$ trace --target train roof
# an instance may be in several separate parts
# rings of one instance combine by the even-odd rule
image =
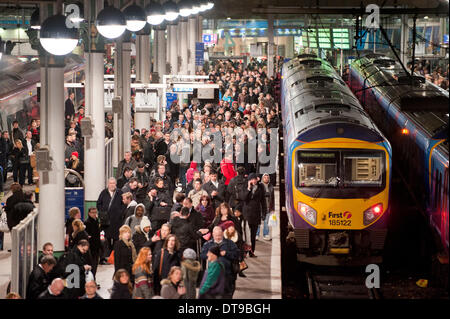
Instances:
[[[445,90],[428,81],[422,76],[417,74],[411,75],[406,73],[398,62],[388,57],[378,54],[371,54],[360,58],[353,62],[352,66],[366,81],[366,87],[374,88],[379,91],[387,103],[394,105],[401,112],[408,116],[419,128],[423,130],[431,137],[435,137],[447,131],[449,120],[449,93]],[[446,148],[448,153],[448,144]]]
[[[343,123],[363,127],[377,134],[383,139],[382,133],[378,130],[362,107],[357,99],[345,83],[330,64],[327,61],[317,58],[308,57],[294,59],[283,66],[283,84],[284,106],[287,110],[292,121],[292,127],[296,136],[316,127],[330,123]]]
[[[30,62],[23,62],[15,57],[11,56],[6,56],[4,55],[0,61],[0,100],[11,95],[15,92],[33,85],[40,81],[40,65],[37,60]],[[81,68],[84,63],[84,59],[77,55],[71,54],[65,58],[65,72],[67,72],[77,68]]]

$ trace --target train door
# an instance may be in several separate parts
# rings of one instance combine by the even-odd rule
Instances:
[[[441,207],[442,201],[441,203],[442,195],[442,174],[436,166],[434,162],[433,176],[431,198],[431,224],[434,225],[436,229],[441,230],[441,211],[442,213]]]

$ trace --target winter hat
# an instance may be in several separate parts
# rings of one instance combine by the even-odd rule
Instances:
[[[71,153],[71,156],[77,156],[75,157],[79,158],[79,153],[76,151],[75,151]]]
[[[142,232],[144,232],[144,228],[147,227],[151,226],[150,220],[149,220],[147,216],[143,216],[140,223],[140,227]]]
[[[217,245],[212,245],[214,246],[210,247],[208,251],[219,257],[220,255],[220,247]]]
[[[248,175],[248,179],[249,181],[253,179],[257,179],[257,174],[255,173],[251,173]]]
[[[183,254],[183,258],[188,259],[196,259],[196,253],[193,249],[189,248],[188,248],[184,250]]]
[[[221,226],[223,231],[224,231],[230,227],[231,226],[235,226],[233,221],[228,221],[224,222]]]

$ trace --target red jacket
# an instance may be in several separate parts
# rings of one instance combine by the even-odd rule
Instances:
[[[238,175],[237,174],[233,164],[231,161],[227,160],[224,158],[221,162],[220,166],[221,168],[222,173],[225,177],[226,178],[225,185],[228,185],[231,179]]]

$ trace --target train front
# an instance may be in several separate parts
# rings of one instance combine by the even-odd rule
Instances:
[[[316,101],[315,106],[316,111],[312,111],[305,122],[301,123],[301,117],[290,116],[296,109],[297,105],[289,105],[289,97],[283,97],[283,112],[285,133],[286,207],[295,238],[299,260],[307,263],[330,265],[348,264],[352,262],[360,264],[381,262],[381,253],[384,246],[387,230],[391,168],[391,149],[389,143],[365,114],[356,107],[339,113],[339,105],[334,105],[328,110],[329,105]]]

